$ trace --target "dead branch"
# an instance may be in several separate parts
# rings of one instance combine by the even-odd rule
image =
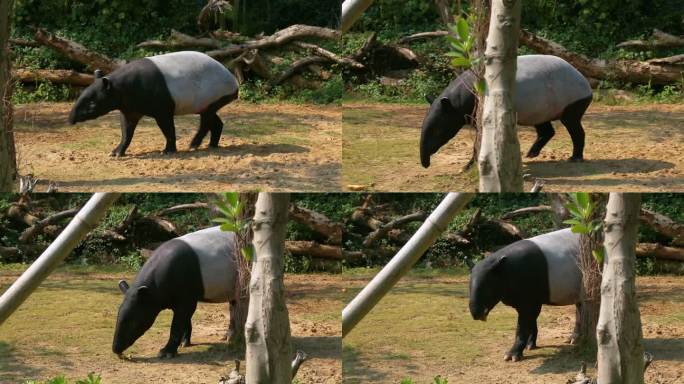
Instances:
[[[58,37],[42,29],[38,28],[34,34],[34,38],[37,42],[62,54],[72,60],[86,65],[92,69],[100,69],[106,72],[110,72],[126,63],[124,60],[110,58],[107,56],[88,49],[82,45],[67,39]]]
[[[29,212],[27,204],[18,202],[12,204],[9,208],[7,213],[7,217],[11,219],[15,222],[22,223],[25,225],[30,227],[40,220],[40,219]]]
[[[210,38],[197,38],[180,32],[176,30],[172,30],[168,40],[164,41],[160,40],[148,40],[135,45],[139,48],[158,50],[175,50],[196,49],[203,50],[212,49],[214,50],[219,49],[225,44],[220,41]]]
[[[328,62],[328,59],[320,56],[310,56],[295,61],[291,66],[278,76],[270,83],[273,85],[278,85],[302,70],[307,67],[313,64],[319,64]]]
[[[308,355],[302,351],[298,350],[294,359],[291,366],[292,368],[292,377],[293,379],[296,375],[302,363],[306,361],[308,359]]]
[[[312,257],[336,260],[342,260],[344,259],[341,247],[339,246],[326,245],[318,243],[314,241],[300,241],[290,240],[285,242],[285,249],[292,254],[300,255],[304,255]]]
[[[17,46],[32,47],[39,47],[42,46],[38,43],[34,41],[25,39],[17,38],[10,38],[9,40],[10,44]]]
[[[524,216],[532,214],[545,213],[550,213],[548,212],[554,213],[553,207],[546,205],[541,205],[539,206],[522,208],[511,212],[506,213],[500,217],[504,220],[509,220],[517,217]]]
[[[640,212],[640,222],[649,226],[658,233],[672,240],[672,245],[683,246],[684,244],[684,225],[675,222],[670,218],[664,215],[642,208]]]
[[[676,247],[671,247],[656,243],[638,243],[636,249],[636,255],[639,257],[653,257],[657,259],[673,260],[678,261],[684,261],[684,248]]]
[[[331,61],[336,63],[358,69],[362,69],[366,67],[362,64],[353,59],[346,57],[341,57],[319,46],[313,44],[301,42],[295,42],[292,44],[303,49],[306,49],[319,56],[326,58]]]
[[[416,221],[424,221],[427,216],[424,212],[419,211],[411,214],[400,217],[389,222],[381,226],[377,229],[369,234],[363,242],[363,246],[367,248],[373,245],[377,241],[387,234],[391,230],[402,226],[408,223]]]
[[[167,208],[162,209],[155,214],[158,216],[162,216],[183,211],[199,209],[209,209],[212,207],[208,203],[200,202],[194,202],[196,203],[182,204],[178,205]]]
[[[89,74],[80,73],[72,70],[47,70],[41,69],[37,70],[25,69],[20,69],[13,70],[13,77],[22,82],[29,83],[34,83],[42,81],[48,81],[55,84],[68,84],[68,85],[84,87],[90,85],[94,80],[94,76]]]
[[[294,40],[313,37],[324,39],[338,39],[340,36],[340,32],[332,29],[320,27],[296,24],[276,32],[272,35],[256,40],[251,40],[241,44],[237,44],[206,52],[208,55],[216,59],[222,59],[239,54],[246,50],[271,48],[281,46]]]
[[[640,50],[648,50],[666,48],[673,48],[684,47],[684,37],[677,36],[669,34],[657,29],[654,29],[651,37],[644,40],[630,40],[617,44],[617,47]]]
[[[649,60],[648,62],[652,64],[665,65],[684,65],[684,54],[681,54],[677,55],[664,58],[658,58]]]
[[[448,35],[448,31],[438,30],[440,31],[424,32],[418,33],[403,37],[397,42],[400,44],[404,44],[419,40],[431,39],[432,38],[444,37]]]
[[[77,214],[81,207],[77,207],[72,209],[71,209],[57,213],[46,218],[35,222],[34,221],[33,225],[23,231],[18,240],[21,243],[27,243],[37,235],[40,234],[45,227],[59,222],[64,219],[73,217]]]
[[[300,207],[295,204],[291,204],[289,208],[289,218],[301,224],[309,227],[314,231],[326,237],[331,244],[341,244],[343,228],[342,224],[334,222],[324,215],[315,211],[306,208]]]
[[[0,246],[0,260],[3,262],[9,262],[16,261],[19,255],[19,249],[15,247],[8,247]]]
[[[567,61],[581,72],[585,77],[608,80],[615,79],[625,82],[643,84],[670,84],[680,81],[682,76],[682,67],[677,65],[647,61],[623,60],[608,60],[596,59],[572,52],[559,44],[521,29],[520,42],[525,45],[540,53],[555,55]]]

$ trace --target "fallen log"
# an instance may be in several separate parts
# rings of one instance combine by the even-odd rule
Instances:
[[[0,261],[5,262],[3,263],[13,262],[17,261],[20,252],[18,247],[8,247],[0,246]]]
[[[126,63],[124,60],[110,58],[105,55],[88,49],[82,45],[73,41],[63,38],[58,37],[50,33],[43,29],[37,28],[34,34],[34,38],[37,42],[62,54],[70,59],[83,64],[94,70],[99,68],[105,72],[110,72]]]
[[[21,243],[27,243],[37,235],[40,234],[45,227],[59,222],[64,219],[73,217],[77,214],[81,207],[78,207],[71,209],[60,212],[50,216],[44,219],[34,222],[33,225],[25,229],[19,237],[18,240]]]
[[[340,32],[332,29],[320,27],[297,24],[278,31],[271,35],[257,40],[251,40],[241,44],[235,44],[220,49],[212,50],[205,53],[210,56],[218,60],[239,54],[247,50],[272,48],[284,45],[294,40],[313,37],[324,39],[338,39],[340,36]]]
[[[25,39],[17,38],[10,38],[9,41],[10,44],[16,46],[31,47],[35,48],[37,47],[41,47],[41,44],[38,43],[34,41]]]
[[[27,226],[32,226],[41,219],[30,213],[27,204],[17,203],[13,203],[9,208],[7,212],[7,217],[16,222],[21,223]]]
[[[572,52],[557,43],[533,34],[525,30],[520,30],[520,42],[539,53],[554,55],[562,58],[567,61],[577,69],[586,77],[607,80],[619,80],[624,82],[640,84],[669,84],[681,81],[683,68],[682,66],[655,61],[613,60],[596,59]]]
[[[642,207],[639,218],[641,223],[649,226],[658,233],[667,238],[672,239],[672,244],[680,246],[684,245],[684,225],[675,222],[670,218],[666,216],[650,210],[643,208]]]
[[[292,44],[300,48],[308,50],[317,55],[325,58],[335,63],[353,68],[360,69],[365,68],[364,65],[355,60],[351,58],[338,56],[334,53],[314,44],[307,43],[301,42],[295,42]]]
[[[319,64],[328,62],[328,59],[320,56],[310,56],[295,61],[291,66],[278,76],[271,81],[271,85],[278,85],[280,84],[305,68],[313,64]]]
[[[370,247],[384,236],[391,230],[402,226],[408,223],[416,221],[424,221],[427,216],[425,212],[420,211],[411,214],[400,217],[389,222],[381,226],[377,229],[369,234],[364,241],[363,246],[367,248]]]
[[[172,29],[168,40],[164,41],[160,40],[147,40],[136,45],[137,48],[160,50],[180,50],[197,49],[201,50],[214,49],[212,50],[220,49],[224,44],[223,42],[210,38],[197,38]]]
[[[554,209],[550,206],[544,205],[529,207],[518,209],[514,211],[508,212],[501,216],[501,219],[505,220],[509,220],[517,217],[524,216],[532,214],[545,213],[554,213]]]
[[[326,237],[331,244],[341,244],[342,240],[343,227],[341,223],[334,222],[324,215],[315,211],[306,208],[300,207],[295,204],[291,204],[289,208],[289,218],[301,224],[309,227],[314,231]]]
[[[653,257],[657,259],[672,260],[684,262],[684,248],[664,246],[664,245],[656,243],[638,243],[636,249],[636,255],[639,257]]]
[[[447,36],[450,33],[447,31],[439,30],[437,31],[425,32],[417,33],[407,36],[403,37],[399,40],[399,44],[404,44],[419,40],[423,40],[427,39],[443,37]]]
[[[182,204],[163,209],[159,210],[156,214],[158,216],[164,216],[170,214],[189,210],[202,209],[209,209],[212,207],[208,203],[200,202],[194,202],[196,203]]]
[[[90,85],[94,80],[94,76],[90,74],[86,74],[70,70],[41,70],[21,69],[21,68],[13,71],[13,77],[22,82],[27,83],[34,83],[44,81],[48,81],[55,84],[67,84],[67,85],[83,87]]]
[[[317,258],[337,260],[342,260],[344,259],[341,247],[322,244],[312,241],[307,241],[289,240],[285,242],[285,249],[292,254],[300,255],[304,255]]]
[[[666,49],[673,48],[684,47],[684,37],[676,36],[654,28],[651,38],[644,40],[630,40],[617,44],[617,47],[622,48],[641,50]]]

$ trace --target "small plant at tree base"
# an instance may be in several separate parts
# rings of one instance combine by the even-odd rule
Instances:
[[[219,224],[222,231],[230,231],[235,233],[239,240],[243,240],[251,225],[253,219],[249,218],[245,219],[241,218],[241,213],[244,207],[243,203],[239,201],[239,193],[235,192],[228,192],[220,195],[215,204],[218,209],[223,215],[223,217],[215,218],[212,221]],[[253,247],[249,245],[240,249],[241,254],[248,263],[252,261],[254,253]]]
[[[476,37],[472,32],[471,25],[474,25],[475,19],[471,14],[464,17],[458,16],[455,23],[449,26],[450,32],[447,37],[451,50],[445,54],[451,58],[451,65],[458,69],[469,70],[478,64],[484,58],[481,56],[475,56],[475,49]],[[474,85],[474,90],[477,95],[484,95],[486,88],[486,83],[484,78],[478,78]]]
[[[603,224],[601,220],[593,218],[596,207],[596,202],[593,202],[589,193],[569,193],[568,196],[570,200],[565,206],[572,218],[564,221],[563,223],[571,225],[571,232],[586,235],[591,237],[595,234],[600,233]],[[603,265],[604,255],[604,250],[602,246],[592,249],[592,254],[599,265]]]

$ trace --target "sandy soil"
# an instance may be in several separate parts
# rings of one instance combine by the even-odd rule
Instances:
[[[572,149],[570,137],[560,122],[553,122],[557,134],[535,159],[524,159],[524,173],[532,176],[525,189],[530,190],[534,177],[545,181],[544,191],[684,191],[684,105],[656,105],[610,106],[596,104],[591,105],[583,121],[586,133],[585,163],[569,163],[564,160],[570,156]],[[343,115],[343,184],[348,188],[382,191],[422,191],[473,190],[478,186],[475,172],[461,173],[471,155],[474,130],[465,128],[433,157],[431,168],[423,169],[419,161],[419,139],[421,124],[427,110],[427,105],[345,104]],[[533,127],[520,127],[519,137],[523,156],[537,137]]]
[[[113,112],[98,119],[72,126],[66,122],[71,103],[43,103],[18,106],[15,111],[15,137],[20,174],[32,174],[41,180],[38,190],[46,188],[48,181],[55,181],[60,191],[179,191],[262,190],[316,191],[339,190],[341,166],[341,108],[336,106],[316,106],[285,104],[271,104],[259,105],[238,102],[221,109],[220,115],[225,124],[219,149],[207,150],[208,136],[199,151],[189,152],[188,147],[199,123],[199,116],[181,116],[176,118],[177,155],[161,155],[166,141],[153,119],[144,118],[138,126],[126,157],[118,159],[108,156],[120,139],[119,112]]]
[[[416,383],[432,384],[434,376],[440,375],[451,383],[541,384],[565,383],[576,374],[583,360],[589,360],[589,373],[595,378],[594,359],[580,354],[565,342],[574,325],[574,307],[543,307],[539,322],[539,349],[525,352],[525,359],[516,363],[503,361],[503,354],[512,345],[515,329],[516,315],[514,310],[501,304],[494,308],[486,322],[472,321],[468,311],[468,282],[466,277],[443,276],[429,279],[414,277],[404,278],[344,340],[343,351],[344,383],[397,383],[408,377]],[[654,355],[654,361],[646,372],[646,382],[654,384],[684,383],[684,278],[663,276],[638,278],[638,292],[645,349]],[[350,281],[349,299],[371,277]]]
[[[62,374],[70,378],[83,378],[90,372],[101,374],[104,383],[215,383],[233,369],[233,359],[241,359],[244,372],[244,353],[229,349],[221,339],[225,332],[228,319],[225,305],[200,303],[193,319],[193,346],[179,349],[179,357],[163,360],[156,358],[156,353],[166,342],[170,327],[171,311],[163,311],[152,328],[126,352],[127,360],[118,359],[111,351],[111,339],[121,296],[116,289],[117,280],[130,275],[102,274],[55,274],[48,279],[0,329],[0,383],[21,382],[28,379],[46,379]],[[305,351],[311,357],[301,367],[297,377],[298,383],[319,383],[330,384],[342,382],[340,327],[339,315],[342,307],[341,282],[335,275],[286,275],[287,298],[294,348]],[[0,290],[4,290],[16,277],[17,273],[4,273],[0,278]]]

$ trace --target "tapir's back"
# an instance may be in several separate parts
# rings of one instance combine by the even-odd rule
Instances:
[[[536,244],[543,253],[547,263],[549,287],[549,304],[558,305],[566,305],[575,304],[580,299],[581,285],[581,273],[578,266],[578,257],[580,250],[580,238],[578,234],[572,233],[570,229],[565,229],[556,231],[533,237],[528,240]]]
[[[515,108],[518,115],[518,125],[534,125],[559,119],[564,109],[569,105],[575,102],[592,96],[592,90],[587,80],[580,72],[567,62],[559,57],[548,55],[527,55],[518,57],[517,64],[515,98]]]
[[[231,232],[220,231],[220,227],[212,227],[178,237],[178,239],[184,242],[190,246],[198,257],[204,291],[203,301],[212,302],[225,302],[233,297],[236,270],[234,261],[235,239],[235,234]]]
[[[237,80],[222,64],[205,54],[192,51],[181,51],[162,55],[146,57],[155,64],[163,75],[170,93],[175,103],[175,114],[177,115],[201,113],[212,103],[225,96],[235,94],[238,88]]]

